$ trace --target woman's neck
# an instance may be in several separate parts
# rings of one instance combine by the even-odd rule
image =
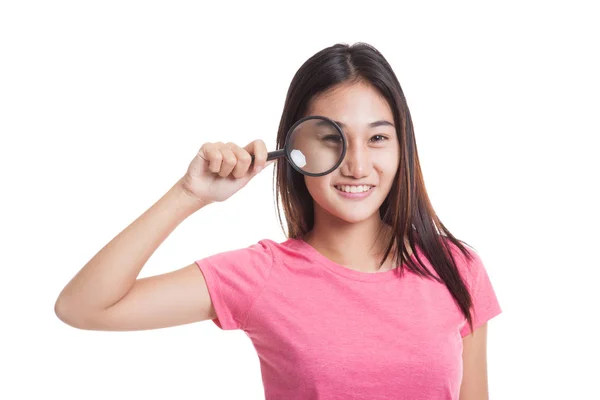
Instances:
[[[391,227],[383,222],[377,214],[371,218],[357,223],[349,223],[336,218],[315,218],[315,224],[312,230],[305,235],[303,239],[324,256],[339,264],[358,271],[367,272],[383,272],[395,268],[392,258],[395,249],[393,249],[383,266],[378,267],[391,237]]]

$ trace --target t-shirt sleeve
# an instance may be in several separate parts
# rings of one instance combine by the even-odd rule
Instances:
[[[474,250],[467,247],[467,249],[473,257],[470,261],[463,256],[463,260],[467,264],[464,275],[468,288],[472,298],[473,306],[472,310],[473,330],[477,329],[488,321],[502,312],[500,305],[488,274],[480,256]],[[464,337],[471,333],[469,324],[466,321],[460,332],[461,336]]]
[[[217,317],[212,320],[218,327],[224,330],[242,329],[254,302],[268,281],[273,263],[272,251],[266,241],[262,240],[248,247],[215,254],[195,261],[203,274]]]

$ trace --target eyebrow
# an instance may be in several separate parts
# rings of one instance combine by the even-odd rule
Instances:
[[[389,126],[394,127],[394,125],[390,122],[386,120],[377,120],[379,121],[372,122],[367,125],[371,128],[375,128],[381,126]],[[335,123],[339,125],[342,129],[346,127],[347,126],[343,123],[339,121],[334,121]],[[325,124],[325,121],[321,121],[317,123],[317,125],[321,125]]]

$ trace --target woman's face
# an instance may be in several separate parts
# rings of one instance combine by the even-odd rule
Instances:
[[[306,185],[314,201],[316,216],[325,213],[350,223],[355,223],[374,217],[379,218],[378,210],[385,199],[392,185],[399,163],[400,149],[392,112],[389,105],[376,89],[367,83],[361,81],[357,83],[340,85],[329,92],[315,97],[310,103],[308,115],[319,115],[327,117],[339,123],[346,136],[347,142],[347,152],[341,165],[330,174],[319,177],[305,176]]]

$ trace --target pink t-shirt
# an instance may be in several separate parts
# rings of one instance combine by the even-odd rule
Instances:
[[[407,270],[402,278],[394,270],[372,273],[360,272],[333,262],[301,239],[289,239],[281,243],[264,239],[249,247],[220,253],[196,261],[205,278],[217,317],[213,322],[223,330],[241,329],[249,336],[258,354],[266,400],[327,399],[361,399],[458,400],[462,374],[462,337],[469,333],[469,326],[446,287],[430,279],[422,278]],[[469,264],[459,250],[452,246],[459,269],[473,292],[475,329],[502,311],[481,260],[472,248],[467,249],[476,257]],[[424,256],[420,259],[436,274]],[[417,246],[417,254],[424,255]]]

